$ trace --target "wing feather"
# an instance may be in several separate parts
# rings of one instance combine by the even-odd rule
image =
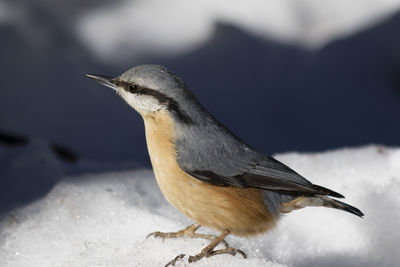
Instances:
[[[345,197],[344,196],[329,189],[313,184],[303,177],[282,163],[268,156],[264,156],[263,159],[253,162],[247,164],[247,170],[235,175],[224,175],[215,171],[209,170],[184,169],[187,173],[196,178],[208,183],[221,186],[233,186],[243,188],[251,187],[268,190],[299,194],[312,195],[326,195],[341,198]]]

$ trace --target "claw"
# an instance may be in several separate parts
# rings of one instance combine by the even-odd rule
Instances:
[[[157,231],[152,233],[151,233],[146,236],[146,241],[149,237],[154,236],[154,238],[162,238],[163,243],[165,240],[165,236],[163,235],[168,233],[164,233]]]
[[[210,257],[215,255],[224,254],[231,254],[233,256],[237,255],[235,254],[237,253],[241,255],[242,257],[246,259],[247,257],[247,256],[242,250],[233,248],[225,248],[227,249],[223,249],[212,251],[210,251],[206,256],[206,257]]]
[[[154,235],[154,237],[157,232],[153,232],[151,233],[146,236],[146,241],[150,236]]]
[[[171,266],[175,266],[175,263],[179,260],[183,258],[184,258],[185,254],[181,254],[177,256],[172,260],[165,265],[165,267]]]

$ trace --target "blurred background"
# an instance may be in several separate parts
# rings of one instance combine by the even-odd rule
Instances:
[[[150,167],[145,141],[142,119],[112,91],[86,78],[86,72],[115,76],[138,64],[151,63],[164,65],[183,78],[200,102],[219,120],[249,144],[269,154],[290,151],[310,152],[375,143],[391,146],[400,146],[400,0],[276,0],[272,1],[252,0],[229,1],[127,0],[102,1],[98,0],[0,0],[0,214],[44,195],[60,179],[69,174],[139,167]]]

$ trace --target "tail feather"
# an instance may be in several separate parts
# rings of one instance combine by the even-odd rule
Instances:
[[[303,208],[309,206],[320,206],[338,209],[346,211],[363,218],[364,215],[359,209],[343,202],[336,200],[324,195],[316,195],[311,197],[299,197],[288,203],[282,204],[281,212],[287,213],[297,209]]]
[[[364,215],[359,209],[343,202],[337,200],[324,196],[314,196],[323,200],[324,206],[338,209],[346,211],[358,216],[362,218]]]

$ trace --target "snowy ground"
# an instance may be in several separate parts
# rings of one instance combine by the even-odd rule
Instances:
[[[169,205],[162,196],[150,170],[137,170],[68,177],[58,184],[44,198],[25,207],[7,213],[0,218],[0,266],[161,266],[180,253],[195,254],[208,243],[203,240],[184,239],[163,241],[154,238],[144,239],[152,231],[175,231],[185,226],[191,222]],[[228,243],[247,252],[248,259],[224,255],[202,260],[192,266],[379,266],[396,266],[400,260],[397,246],[400,239],[398,228],[400,220],[400,149],[371,146],[354,149],[347,149],[315,154],[302,154],[292,153],[275,156],[316,183],[344,194],[347,202],[361,209],[365,214],[364,220],[342,211],[320,208],[309,208],[293,212],[282,219],[277,228],[268,234],[250,239],[228,237]],[[187,265],[184,260],[179,266]]]

